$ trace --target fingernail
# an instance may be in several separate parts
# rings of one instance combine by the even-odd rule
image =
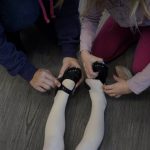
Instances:
[[[61,78],[62,76],[62,74],[59,74],[58,78]]]
[[[58,82],[56,83],[57,87],[60,87],[62,85]]]
[[[120,95],[116,96],[114,97],[116,98],[120,98],[122,96]]]

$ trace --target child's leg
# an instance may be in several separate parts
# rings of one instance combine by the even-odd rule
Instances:
[[[141,28],[140,29],[140,38],[135,52],[133,64],[132,69],[133,73],[136,73],[142,71],[150,61],[150,27],[143,27]]]
[[[131,33],[130,28],[123,28],[121,27],[110,17],[106,22],[100,31],[95,40],[93,44],[92,50],[92,54],[94,54],[94,55],[104,59],[104,61],[109,61],[113,59],[119,55],[123,52],[128,48],[130,44],[134,42],[134,38],[132,32]]]

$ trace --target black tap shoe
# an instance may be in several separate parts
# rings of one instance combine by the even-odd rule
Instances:
[[[95,78],[98,79],[103,83],[107,82],[106,81],[106,80],[108,73],[108,67],[104,62],[100,63],[101,62],[97,62],[93,63],[92,67],[94,72],[98,72],[98,76]]]
[[[64,73],[63,77],[58,80],[61,82],[61,85],[56,91],[57,93],[58,90],[62,90],[70,95],[71,94],[73,93],[74,89],[72,90],[70,90],[62,84],[62,83],[65,79],[69,79],[75,82],[76,85],[77,83],[81,78],[82,75],[81,70],[81,69],[73,67],[68,69],[67,69]]]

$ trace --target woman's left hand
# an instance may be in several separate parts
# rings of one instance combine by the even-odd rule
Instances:
[[[129,88],[127,81],[127,80],[122,79],[114,75],[113,78],[114,76],[114,78],[117,82],[113,84],[109,85],[103,85],[104,92],[110,96],[113,97],[120,97],[122,95],[128,94],[132,92]]]

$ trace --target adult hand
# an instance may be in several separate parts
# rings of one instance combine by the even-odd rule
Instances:
[[[69,68],[76,67],[77,68],[81,68],[79,64],[77,59],[75,58],[70,57],[66,57],[63,59],[63,63],[61,68],[60,71],[58,78],[61,78],[66,70]],[[81,83],[83,80],[83,75],[82,73],[82,77],[76,85],[77,88]]]
[[[89,53],[88,51],[84,50],[82,51],[81,52],[81,57],[82,61],[86,74],[88,78],[97,78],[95,77],[99,74],[94,72],[93,73],[92,64],[97,61],[98,62],[103,62],[103,59],[95,56]]]
[[[49,70],[45,69],[38,69],[35,73],[31,81],[30,80],[30,85],[35,89],[41,92],[46,92],[46,91],[51,89],[52,88],[59,87],[60,85],[59,81],[55,78]]]

